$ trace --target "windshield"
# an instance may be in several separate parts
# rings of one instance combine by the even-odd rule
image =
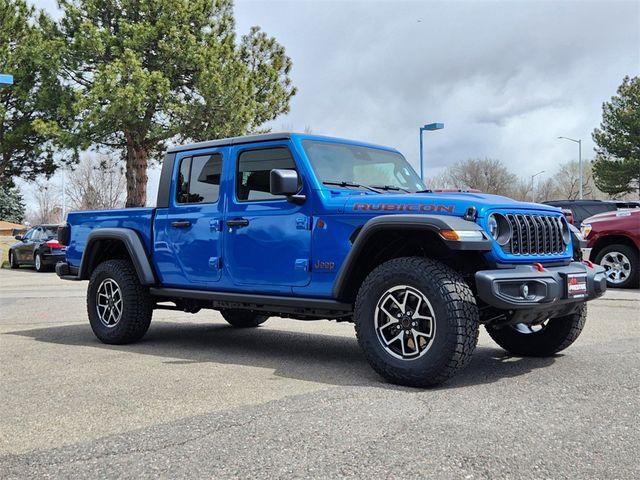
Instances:
[[[58,226],[43,226],[45,237],[50,238],[57,237],[58,230]]]
[[[306,153],[318,178],[323,182],[340,182],[414,192],[425,189],[424,185],[403,156],[397,153],[374,148],[361,146],[310,140],[304,140],[303,145]]]

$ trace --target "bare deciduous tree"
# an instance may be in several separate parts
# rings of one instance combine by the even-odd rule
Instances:
[[[517,176],[511,172],[504,166],[500,160],[487,158],[485,159],[469,159],[465,161],[458,162],[448,169],[448,176],[453,187],[462,189],[469,188],[477,189],[486,193],[505,195],[510,195],[513,187],[517,180]]]
[[[448,171],[444,171],[439,174],[427,177],[425,181],[426,186],[431,190],[446,189],[454,188],[454,186],[451,182],[449,176]]]
[[[554,178],[557,186],[557,194],[560,199],[568,199],[573,200],[578,198],[579,194],[579,165],[577,161],[572,161],[561,164]],[[597,189],[596,189],[592,175],[591,162],[583,161],[583,194],[584,198],[591,199],[596,198]]]
[[[540,181],[540,182],[535,185],[535,197],[537,202],[543,202],[547,201],[552,200],[562,199],[558,187],[556,179],[552,177],[550,177]]]
[[[52,224],[61,222],[60,193],[58,188],[52,183],[48,181],[36,180],[32,188],[32,195],[35,205],[27,212],[27,220],[32,224]]]
[[[532,190],[531,181],[524,178],[518,178],[513,184],[510,188],[508,192],[501,193],[504,195],[507,195],[516,200],[523,201],[531,201],[532,197]]]
[[[85,155],[69,176],[66,191],[72,209],[79,210],[123,208],[126,196],[126,181],[122,169],[112,157],[104,155]]]

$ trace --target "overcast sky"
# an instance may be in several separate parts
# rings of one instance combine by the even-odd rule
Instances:
[[[291,112],[271,123],[273,130],[311,128],[314,133],[354,138],[398,147],[417,168],[419,155],[418,128],[425,123],[444,122],[444,130],[425,133],[425,160],[427,176],[436,174],[449,164],[472,157],[499,158],[520,176],[546,170],[548,175],[563,161],[577,159],[577,145],[556,139],[559,135],[583,139],[583,158],[593,155],[592,131],[601,121],[601,103],[611,97],[624,76],[640,74],[640,1],[440,1],[237,1],[235,8],[238,34],[246,33],[251,25],[258,25],[284,45],[294,64],[291,75],[298,92],[291,103]],[[34,3],[55,14],[55,0],[41,0]],[[150,195],[155,196],[157,176],[151,175]]]

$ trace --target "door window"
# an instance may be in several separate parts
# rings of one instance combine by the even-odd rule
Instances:
[[[186,203],[190,204],[195,203],[214,203],[218,201],[219,197],[219,193],[222,164],[222,155],[217,153],[215,154],[183,158],[180,163],[177,187],[176,201],[182,204]]]
[[[285,169],[296,170],[295,162],[288,148],[284,147],[277,147],[273,148],[242,151],[238,158],[238,167],[236,185],[236,196],[239,201],[264,201],[285,199],[285,196],[273,195],[270,192],[270,173],[272,169]],[[301,187],[301,181],[299,178],[299,187]]]
[[[26,241],[31,240],[32,237],[35,231],[35,229],[30,229],[23,237],[23,241]]]

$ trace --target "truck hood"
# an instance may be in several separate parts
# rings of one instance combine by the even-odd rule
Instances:
[[[518,201],[502,196],[489,194],[465,192],[457,192],[447,193],[435,192],[428,193],[404,194],[400,193],[384,194],[350,195],[345,205],[345,211],[349,211],[365,213],[372,213],[376,211],[383,213],[434,213],[461,216],[467,211],[468,207],[474,206],[477,210],[478,217],[483,217],[493,210],[534,210],[558,213],[560,209],[552,206]]]
[[[640,208],[635,209],[623,209],[606,212],[594,215],[583,220],[583,224],[586,223],[592,224],[593,223],[614,221],[620,219],[626,219],[632,217],[636,219],[636,221],[640,220]]]

